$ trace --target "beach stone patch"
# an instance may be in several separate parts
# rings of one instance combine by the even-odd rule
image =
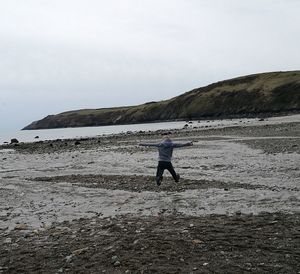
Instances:
[[[94,218],[90,219],[82,218],[78,220],[55,223],[50,227],[36,232],[28,233],[25,238],[22,231],[14,230],[8,233],[0,233],[0,264],[3,273],[142,273],[175,273],[298,273],[300,266],[300,243],[299,238],[300,214],[265,213],[256,216],[242,214],[238,216],[214,215],[198,217],[171,215],[165,215],[142,217],[130,215],[119,216],[112,218]]]
[[[113,175],[91,174],[87,175],[77,174],[75,175],[52,176],[46,177],[27,178],[27,180],[43,182],[53,182],[57,183],[64,182],[70,183],[76,186],[91,188],[99,188],[113,190],[122,190],[135,192],[150,191],[169,191],[180,192],[195,189],[206,189],[213,188],[222,189],[227,192],[231,189],[251,189],[255,190],[260,189],[266,189],[274,191],[282,190],[284,188],[270,187],[261,185],[241,183],[203,180],[193,180],[181,178],[178,184],[174,182],[171,177],[164,176],[162,184],[159,187],[156,185],[155,176],[127,175]]]
[[[247,145],[248,146],[253,149],[259,149],[263,150],[263,152],[268,154],[283,153],[300,153],[300,137],[295,137],[297,138],[281,138],[275,139],[277,138],[265,139],[241,140],[240,142]]]

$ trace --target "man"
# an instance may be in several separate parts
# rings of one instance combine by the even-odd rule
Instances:
[[[158,148],[159,156],[159,160],[157,168],[156,178],[156,182],[158,186],[160,186],[163,179],[163,174],[165,169],[167,169],[171,174],[175,182],[179,182],[180,176],[180,175],[176,173],[171,162],[173,150],[173,148],[175,148],[194,145],[193,144],[192,142],[180,143],[176,143],[172,141],[169,137],[170,136],[164,136],[163,140],[159,143],[141,143],[138,145],[143,146],[149,146],[156,147]]]

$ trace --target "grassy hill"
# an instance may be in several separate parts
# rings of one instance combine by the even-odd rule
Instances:
[[[198,119],[210,117],[213,118],[240,117],[283,113],[295,111],[300,113],[300,71],[290,71],[288,72],[279,72],[263,73],[240,77],[215,83],[210,85],[192,90],[181,95],[168,100],[156,102],[152,102],[136,106],[95,109],[85,109],[66,112],[55,115],[50,115],[25,127],[24,129],[36,129],[93,126],[120,124],[126,124],[148,122],[182,119]]]

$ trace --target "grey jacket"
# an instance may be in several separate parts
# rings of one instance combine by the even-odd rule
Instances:
[[[143,146],[148,146],[157,147],[159,152],[159,161],[171,162],[173,150],[173,148],[188,146],[192,145],[192,142],[180,143],[173,142],[171,139],[166,139],[159,143],[141,143],[138,145]]]

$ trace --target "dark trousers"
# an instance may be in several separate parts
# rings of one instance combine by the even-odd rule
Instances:
[[[166,169],[170,172],[172,176],[175,181],[178,181],[178,177],[175,171],[171,162],[159,161],[158,163],[156,176],[156,180],[159,180],[162,176],[164,172],[165,168]]]

